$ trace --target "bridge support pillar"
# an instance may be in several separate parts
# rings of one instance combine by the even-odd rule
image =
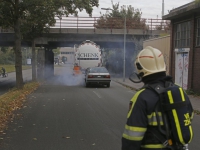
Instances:
[[[45,78],[53,77],[54,75],[54,54],[51,48],[45,48]]]
[[[53,54],[52,49],[48,48],[40,48],[39,50],[38,48],[37,64],[37,79],[39,80],[43,80],[48,78],[54,76],[54,52]]]
[[[45,66],[45,52],[44,48],[40,48],[39,50],[38,48],[37,59],[37,79],[39,80],[43,80],[44,79],[44,75],[45,69],[44,70]]]

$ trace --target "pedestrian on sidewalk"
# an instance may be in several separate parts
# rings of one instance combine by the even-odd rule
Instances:
[[[165,116],[163,111],[161,105],[158,105],[160,101],[160,97],[156,92],[151,89],[145,87],[151,84],[157,84],[161,85],[165,88],[166,83],[173,83],[172,77],[166,75],[166,67],[163,55],[159,50],[149,46],[139,52],[136,59],[135,64],[138,74],[144,84],[144,88],[143,88],[136,93],[131,100],[129,106],[129,111],[127,116],[127,120],[124,132],[122,136],[122,145],[121,149],[124,150],[172,150],[171,148],[175,148],[173,150],[178,150],[176,144],[172,144],[163,133],[167,133],[166,124],[163,116]],[[182,93],[182,97],[184,96],[187,103],[188,113],[186,120],[191,132],[192,132],[190,121],[193,115],[193,109],[191,104],[187,95]],[[186,114],[180,114],[184,116]],[[174,139],[170,140],[174,142]],[[164,142],[162,141],[164,138]]]

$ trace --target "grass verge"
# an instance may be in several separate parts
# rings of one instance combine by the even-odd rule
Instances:
[[[39,82],[30,82],[25,84],[23,89],[21,90],[19,90],[15,88],[12,89],[8,92],[0,96],[0,131],[2,132],[5,128],[7,124],[12,117],[13,112],[18,109],[20,109],[23,105],[23,103],[26,99],[27,95],[28,95],[38,88],[40,84]]]
[[[3,67],[5,68],[7,73],[11,72],[15,72],[15,65],[4,65],[0,64],[0,70],[2,66]],[[22,70],[30,69],[32,66],[24,65],[22,65]]]

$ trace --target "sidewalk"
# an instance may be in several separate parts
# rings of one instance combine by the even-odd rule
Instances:
[[[112,80],[121,84],[129,87],[133,89],[133,90],[137,90],[141,88],[143,85],[143,83],[135,83],[131,82],[127,77],[125,80],[125,82],[123,82],[123,78],[114,78],[116,77],[112,78]],[[188,95],[192,104],[194,110],[196,110],[200,111],[200,97],[198,96]]]

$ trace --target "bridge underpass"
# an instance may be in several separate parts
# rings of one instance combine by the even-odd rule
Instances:
[[[109,48],[113,49],[116,48],[120,49],[119,48],[123,49],[124,47],[124,30],[122,29],[114,29],[110,30],[106,29],[95,29],[97,30],[91,29],[64,29],[60,30],[59,28],[51,28],[49,32],[50,33],[45,33],[40,37],[36,39],[36,47],[45,47],[38,50],[38,54],[37,71],[38,72],[37,77],[40,78],[45,78],[53,75],[54,71],[54,54],[51,50],[60,47],[74,47],[75,44],[80,44],[84,41],[86,40],[90,40],[94,42],[100,46],[100,48]],[[159,30],[161,31],[149,31],[147,32],[141,29],[130,29],[125,33],[126,35],[126,52],[133,51],[135,45],[133,41],[134,37],[138,39],[143,38],[148,38],[153,35],[157,36],[161,34],[166,31]],[[0,33],[0,46],[14,46],[14,34],[12,31],[5,33]],[[32,45],[30,41],[26,41],[26,39],[22,39],[22,47],[31,47],[31,44]]]

